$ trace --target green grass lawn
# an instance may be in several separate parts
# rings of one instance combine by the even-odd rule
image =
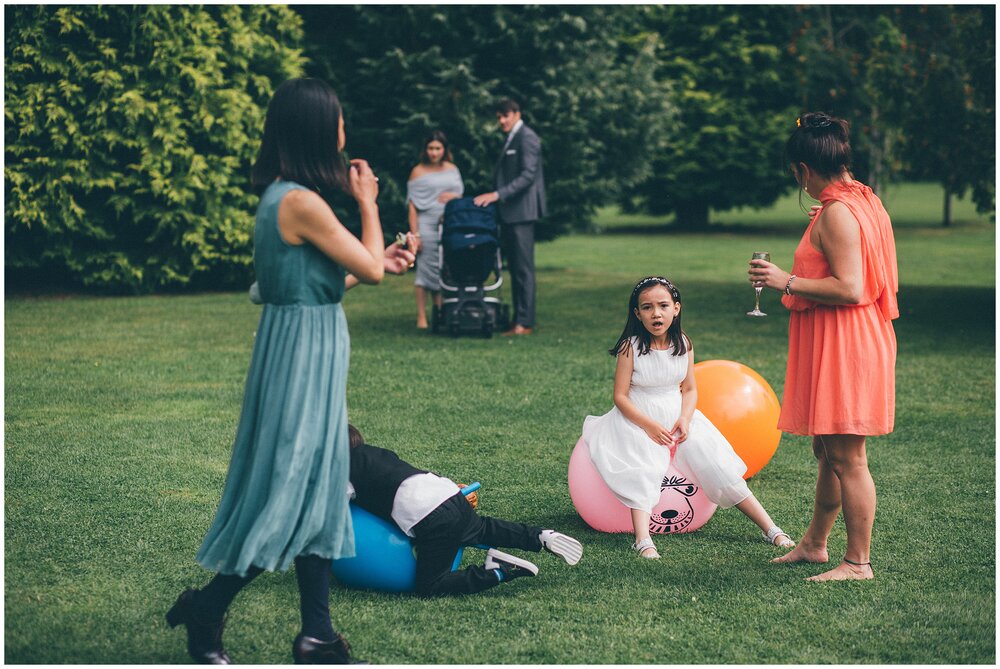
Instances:
[[[350,292],[345,302],[353,337],[349,395],[350,416],[372,443],[393,448],[411,462],[460,480],[483,482],[480,512],[562,529],[585,543],[585,558],[574,568],[547,554],[534,556],[541,574],[477,596],[433,601],[333,588],[333,620],[363,659],[390,664],[995,663],[995,225],[963,214],[949,232],[936,227],[939,201],[922,218],[914,211],[897,228],[901,281],[896,432],[870,441],[869,454],[879,496],[872,557],[877,580],[865,583],[807,584],[817,566],[774,566],[767,561],[778,553],[737,510],[719,511],[698,533],[658,538],[662,561],[643,561],[629,551],[629,536],[594,533],[576,515],[568,495],[565,467],[585,416],[610,409],[614,361],[605,352],[621,331],[629,289],[649,272],[669,275],[683,292],[686,326],[700,359],[734,359],[757,369],[781,396],[788,320],[774,292],[763,295],[764,320],[744,317],[754,298],[744,274],[750,251],[763,248],[787,268],[804,220],[792,197],[772,210],[744,220],[734,213],[722,230],[706,234],[662,233],[654,220],[602,212],[603,234],[568,236],[538,247],[539,329],[535,336],[513,340],[438,337],[413,330],[412,275]],[[177,297],[7,299],[5,309],[5,662],[9,663],[185,663],[184,633],[167,628],[162,617],[183,587],[203,585],[209,575],[193,561],[221,493],[259,310],[240,293]],[[263,575],[235,601],[226,632],[226,647],[239,663],[287,663],[298,623],[297,592],[293,574]],[[780,525],[799,538],[809,521],[815,470],[807,438],[785,435],[774,458],[749,484]],[[838,522],[829,547],[836,558],[845,550],[844,528]]]

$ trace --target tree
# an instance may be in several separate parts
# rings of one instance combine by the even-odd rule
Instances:
[[[992,211],[994,206],[995,154],[995,8],[980,6],[896,6],[892,8],[863,6],[804,6],[796,9],[799,24],[790,47],[797,57],[803,108],[821,109],[850,120],[857,176],[877,190],[898,176],[938,181],[945,189],[944,221],[949,223],[951,196],[972,189],[980,212]]]
[[[299,17],[285,8],[262,6],[87,6],[9,6],[5,8],[5,200],[6,266],[14,284],[33,276],[60,276],[68,283],[119,291],[145,292],[167,287],[232,284],[247,280],[252,260],[253,197],[249,191],[249,170],[258,146],[267,102],[278,83],[301,72],[302,57],[296,46],[301,37]]]
[[[677,113],[666,148],[653,160],[653,176],[640,186],[633,204],[655,214],[676,213],[676,224],[690,229],[708,226],[710,209],[725,210],[739,205],[766,206],[788,189],[788,174],[779,152],[796,116],[791,74],[784,56],[788,31],[788,13],[786,8],[762,6],[712,6],[676,5],[642,8],[644,25],[659,34],[657,80],[675,84]]]
[[[789,48],[797,58],[802,110],[823,111],[848,120],[850,125],[854,162],[852,169],[857,176],[877,192],[900,172],[903,166],[900,156],[902,136],[900,120],[904,117],[911,100],[905,86],[903,57],[905,38],[896,21],[899,8],[864,6],[804,6],[796,9],[799,24]]]
[[[672,113],[667,87],[654,77],[656,35],[644,34],[633,17],[634,8],[591,6],[463,6],[297,7],[305,19],[308,52],[313,61],[310,72],[331,81],[343,99],[348,126],[348,151],[371,161],[381,177],[380,201],[387,229],[403,229],[406,178],[419,153],[422,140],[431,129],[442,129],[448,135],[469,194],[492,190],[492,170],[503,139],[496,126],[493,105],[501,96],[512,96],[522,104],[525,118],[541,135],[550,214],[538,231],[539,238],[550,238],[571,225],[583,225],[599,205],[613,201],[651,174],[651,157],[661,146]]]
[[[910,104],[901,120],[905,140],[902,151],[907,163],[907,174],[915,178],[932,180],[944,186],[943,225],[952,223],[951,204],[953,195],[962,196],[971,189],[979,213],[992,213],[995,207],[995,6],[918,6],[899,11],[899,21],[905,36],[903,72]]]

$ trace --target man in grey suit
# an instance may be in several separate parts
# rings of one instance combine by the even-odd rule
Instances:
[[[537,134],[522,121],[519,103],[505,98],[498,103],[496,110],[499,128],[508,135],[494,172],[495,191],[475,196],[474,203],[480,207],[497,202],[501,228],[501,245],[511,276],[514,313],[513,325],[504,335],[531,335],[535,326],[535,305],[536,291],[534,257],[535,223],[547,213],[540,140]]]

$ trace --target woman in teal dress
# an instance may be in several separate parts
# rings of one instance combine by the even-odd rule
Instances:
[[[413,257],[395,245],[385,250],[377,205],[378,181],[366,161],[352,160],[348,169],[340,156],[346,140],[338,97],[326,83],[313,79],[293,79],[280,85],[269,104],[262,143],[253,171],[253,183],[262,193],[255,220],[254,265],[263,308],[247,376],[244,400],[225,485],[215,518],[197,555],[198,563],[217,574],[202,590],[186,589],[166,616],[170,626],[186,625],[189,655],[198,663],[231,664],[221,642],[225,613],[237,593],[262,571],[286,570],[294,562],[300,594],[302,629],[292,644],[296,663],[335,663],[351,661],[349,646],[332,627],[329,612],[330,560],[354,555],[353,533],[347,502],[349,465],[346,396],[350,340],[341,300],[346,288],[360,282],[378,284],[386,268],[403,272]],[[323,196],[337,189],[350,193],[359,205],[362,230],[360,240],[341,224]]]

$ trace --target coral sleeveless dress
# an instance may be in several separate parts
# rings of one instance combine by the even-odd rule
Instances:
[[[791,312],[789,328],[789,349],[783,398],[778,429],[800,435],[846,434],[870,436],[890,433],[894,427],[896,341],[892,320],[899,317],[897,301],[898,279],[894,237],[889,217],[881,202],[868,186],[856,181],[849,184],[835,182],[822,191],[819,198],[824,207],[835,200],[846,205],[860,225],[864,288],[862,300],[856,305],[823,305],[799,296],[783,296],[782,302]],[[792,273],[803,278],[818,279],[831,276],[830,267],[824,255],[813,246],[809,238],[819,214],[811,220],[795,252]]]
[[[350,347],[347,323],[340,302],[344,292],[345,271],[311,244],[290,245],[279,236],[278,208],[286,193],[303,186],[287,181],[276,181],[264,191],[257,212],[254,236],[254,264],[263,306],[247,375],[243,404],[224,489],[214,520],[195,559],[207,569],[221,573],[245,575],[250,566],[285,571],[299,554],[333,559],[354,556],[354,539],[348,503],[349,451],[346,404],[346,387]]]

